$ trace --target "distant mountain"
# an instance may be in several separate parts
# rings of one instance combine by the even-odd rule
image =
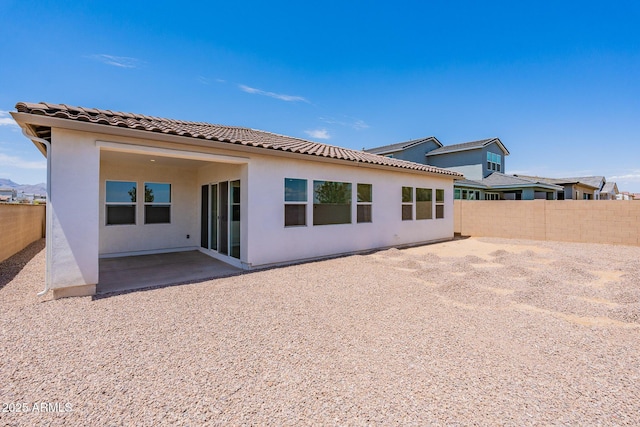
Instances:
[[[19,196],[22,193],[31,195],[32,194],[46,196],[46,184],[42,183],[31,185],[25,184],[27,185],[18,184],[14,182],[9,179],[0,178],[0,188],[4,188],[6,187],[15,189],[18,193]]]

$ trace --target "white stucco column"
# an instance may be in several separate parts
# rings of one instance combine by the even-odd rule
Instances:
[[[99,222],[99,185],[100,151],[89,134],[81,132],[53,128],[51,146],[51,199],[49,207],[52,211],[52,226],[47,235],[48,244],[52,245],[52,259],[48,261],[51,273],[51,281],[50,286],[54,293],[54,297],[89,295],[95,294],[95,288],[98,281]]]

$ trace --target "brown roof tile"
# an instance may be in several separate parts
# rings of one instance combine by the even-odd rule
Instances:
[[[63,104],[37,103],[19,102],[16,106],[17,112],[85,122],[106,126],[119,127],[208,140],[268,149],[343,160],[426,172],[458,177],[463,176],[457,172],[417,163],[385,157],[370,153],[343,148],[253,129],[161,118],[142,115],[97,109],[67,106]]]

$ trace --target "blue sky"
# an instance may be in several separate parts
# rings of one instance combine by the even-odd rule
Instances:
[[[621,191],[640,192],[640,3],[631,1],[595,2],[509,2],[415,1],[375,2],[356,1],[184,2],[123,2],[23,1],[1,0],[0,13],[0,177],[27,184],[45,181],[43,156],[20,133],[7,114],[18,101],[62,103],[173,118],[250,127],[356,149],[366,148],[433,135],[446,145],[498,136],[512,153],[506,160],[506,172],[553,176],[603,175],[617,182]]]

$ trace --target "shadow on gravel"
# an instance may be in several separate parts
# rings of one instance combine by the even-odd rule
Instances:
[[[26,264],[45,248],[45,240],[44,238],[34,242],[21,251],[5,260],[0,263],[0,291],[22,270]]]

